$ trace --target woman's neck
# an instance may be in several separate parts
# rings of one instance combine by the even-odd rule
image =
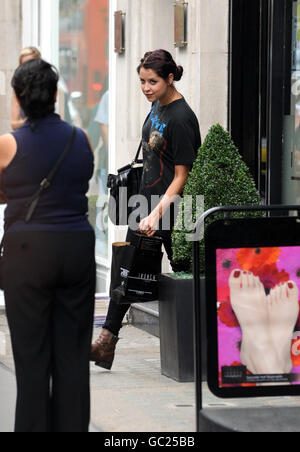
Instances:
[[[169,91],[163,98],[159,100],[160,105],[162,106],[166,106],[173,102],[182,98],[183,96],[178,92],[174,86],[171,86]]]

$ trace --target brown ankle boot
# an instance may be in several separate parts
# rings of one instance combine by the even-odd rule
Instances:
[[[91,355],[90,360],[95,362],[97,366],[110,370],[112,366],[114,358],[116,345],[119,339],[119,338],[109,331],[103,328],[98,338],[92,346],[91,349]]]

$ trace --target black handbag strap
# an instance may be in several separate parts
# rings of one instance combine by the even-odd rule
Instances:
[[[142,145],[142,139],[141,141],[138,148],[136,155],[131,165],[132,166],[137,163],[138,163],[139,157],[141,151]]]
[[[38,189],[28,201],[22,207],[16,214],[13,218],[10,219],[8,223],[8,228],[15,222],[23,216],[25,207],[25,210],[28,206],[28,211],[25,220],[28,223],[31,219],[37,206],[40,197],[45,190],[50,187],[51,184],[58,171],[71,148],[75,139],[76,133],[76,129],[77,128],[73,127],[71,137],[68,142],[66,147],[53,168],[51,170],[47,177],[43,179]],[[4,235],[0,244],[0,254],[3,248],[4,240]]]
[[[134,164],[139,163],[139,158],[142,147],[142,143],[143,141],[142,139],[140,143],[135,157],[131,164],[132,167]],[[145,121],[144,122],[144,126],[148,120],[151,114],[152,110],[151,108],[151,110],[147,116]]]
[[[141,141],[134,160],[133,161],[131,166],[132,166],[137,163],[138,163],[140,153],[142,146],[142,139]],[[151,114],[152,110],[153,109],[151,109],[144,122],[144,126],[145,125],[149,118]]]

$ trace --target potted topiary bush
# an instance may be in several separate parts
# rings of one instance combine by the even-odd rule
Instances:
[[[193,381],[194,376],[193,361],[193,296],[192,257],[192,242],[187,241],[187,234],[191,232],[191,223],[195,224],[200,214],[196,196],[203,195],[203,212],[214,207],[221,206],[260,205],[261,201],[252,176],[249,169],[242,159],[229,134],[221,125],[217,124],[211,128],[203,144],[200,149],[196,160],[188,178],[172,236],[173,258],[176,265],[182,272],[162,275],[160,281],[159,294],[161,356],[162,373],[178,381]],[[203,274],[202,283],[202,291],[204,296],[204,244],[201,240],[200,267]],[[251,214],[234,214],[239,217],[247,215],[262,215],[255,212]],[[190,213],[189,221],[186,221],[186,212]],[[216,214],[206,225],[218,217]],[[188,209],[184,208],[187,201],[189,204]]]

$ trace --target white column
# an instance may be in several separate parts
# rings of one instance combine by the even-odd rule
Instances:
[[[42,53],[43,59],[47,60],[52,64],[58,67],[59,63],[59,0],[41,0],[40,3],[40,48]]]
[[[40,50],[43,58],[55,65],[58,66],[59,35],[59,0],[22,0],[22,10],[23,26],[22,39],[23,47],[34,46]]]
[[[117,0],[110,0],[109,5],[109,164],[108,173],[115,173],[117,164],[116,162],[117,158],[116,153],[116,144],[117,130],[116,132],[117,116],[117,55],[114,50],[114,12],[118,9]],[[112,223],[109,223],[108,236],[109,249],[108,250],[108,261],[111,262],[111,243],[116,242],[116,229]]]
[[[39,23],[39,12],[40,0],[22,0],[22,47],[34,46],[40,49]]]

